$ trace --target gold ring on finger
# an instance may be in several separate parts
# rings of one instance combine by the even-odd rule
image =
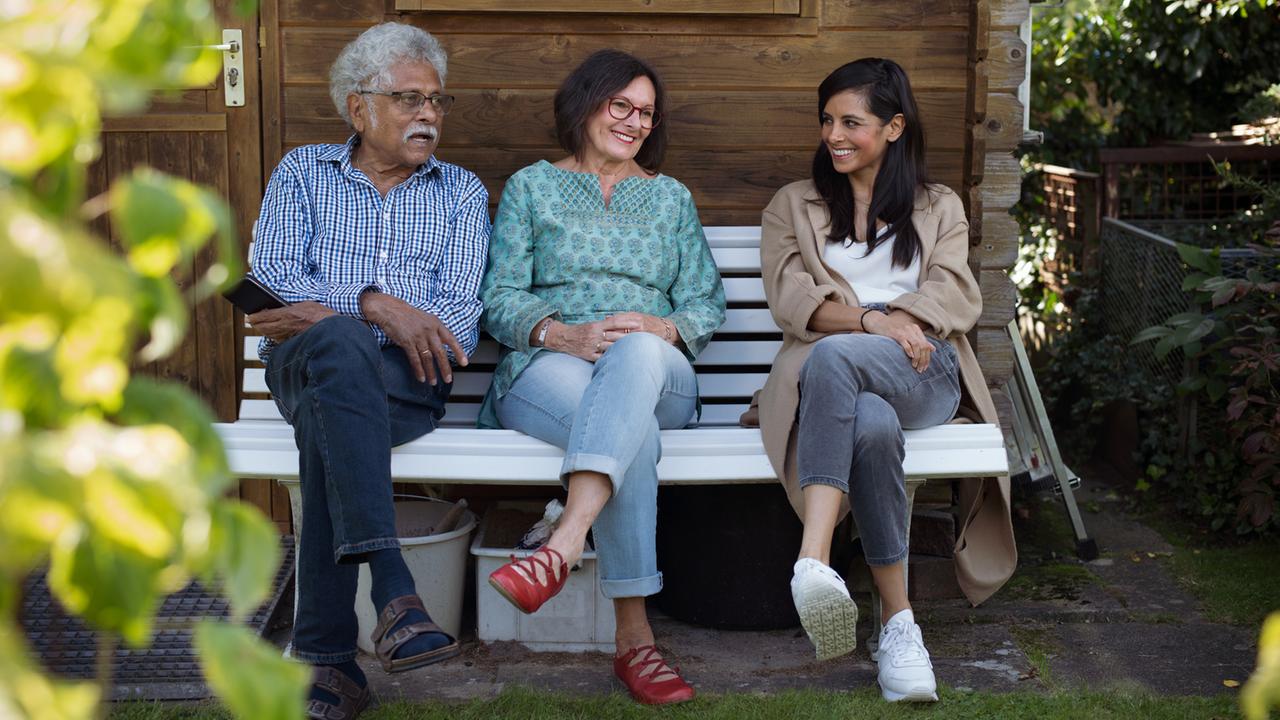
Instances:
[[[420,352],[420,355],[426,355],[431,354],[432,350],[428,349]]]

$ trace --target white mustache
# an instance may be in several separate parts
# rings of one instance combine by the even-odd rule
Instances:
[[[422,123],[415,123],[405,130],[402,141],[407,142],[413,135],[420,134],[426,134],[430,140],[436,140],[438,136],[438,131],[435,127]]]

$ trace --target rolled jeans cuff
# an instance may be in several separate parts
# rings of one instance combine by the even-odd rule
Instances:
[[[355,659],[358,653],[357,649],[353,648],[351,650],[337,653],[312,653],[300,650],[295,645],[290,653],[292,657],[310,665],[332,665],[344,663]]]
[[[352,556],[362,556],[371,552],[392,548],[399,549],[401,545],[397,537],[384,537],[367,540],[356,543],[346,543],[339,546],[335,549],[334,558],[335,563],[349,562]]]
[[[826,476],[815,475],[803,478],[799,480],[798,485],[801,489],[811,485],[819,485],[833,487],[838,489],[847,494],[849,493],[849,484],[847,479],[843,479]]]
[[[617,580],[601,579],[600,584],[601,594],[605,597],[610,599],[636,597],[645,597],[654,595],[661,591],[663,586],[663,574],[658,574],[642,578]]]
[[[865,557],[865,562],[870,566],[887,566],[896,564],[905,560],[908,555],[909,548],[904,545],[901,549],[893,555],[886,558],[875,558],[868,556]],[[866,550],[866,541],[864,537],[863,541],[864,545],[864,553]]]
[[[624,469],[616,459],[608,456],[585,453],[573,453],[565,456],[561,470],[561,481],[567,490],[569,474],[585,470],[606,475],[609,479],[615,496],[621,484]]]

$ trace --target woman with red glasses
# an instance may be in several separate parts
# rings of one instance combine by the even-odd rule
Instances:
[[[645,611],[645,598],[662,589],[655,548],[657,477],[661,429],[681,428],[695,421],[698,409],[697,383],[690,363],[725,319],[723,287],[689,191],[679,182],[658,172],[667,143],[663,83],[650,65],[621,51],[603,50],[592,55],[568,76],[555,96],[556,135],[567,156],[554,162],[540,161],[515,173],[504,188],[490,244],[490,264],[481,290],[484,328],[504,346],[480,420],[481,426],[513,428],[566,449],[560,476],[569,494],[559,525],[547,543],[528,557],[503,566],[489,576],[491,585],[524,613],[533,613],[563,587],[569,570],[582,555],[588,529],[592,530],[601,570],[601,592],[613,600],[616,619],[614,671],[639,703],[660,704],[691,700],[695,692],[659,655]]]

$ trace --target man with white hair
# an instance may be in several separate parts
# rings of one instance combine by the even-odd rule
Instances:
[[[331,69],[330,93],[339,113],[355,131],[345,144],[301,146],[286,155],[272,175],[255,229],[250,263],[255,276],[293,304],[249,315],[248,321],[266,335],[259,350],[276,404],[295,430],[303,497],[293,655],[317,667],[307,714],[325,720],[351,719],[369,703],[366,679],[355,662],[357,623],[354,607],[359,563],[370,563],[373,607],[381,612],[373,639],[381,666],[391,673],[457,656],[459,644],[431,621],[402,557],[394,522],[389,449],[432,431],[442,416],[452,383],[452,364],[465,365],[476,344],[481,306],[476,294],[483,274],[490,228],[485,189],[473,173],[434,158],[442,123],[455,98],[443,93],[447,56],[432,35],[410,25],[387,23],[368,29],[342,51]]]

